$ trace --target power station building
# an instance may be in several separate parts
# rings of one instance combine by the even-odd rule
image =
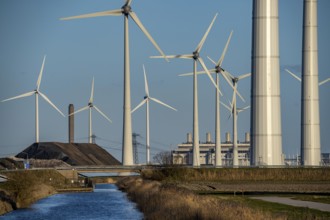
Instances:
[[[186,142],[179,144],[177,149],[172,151],[172,156],[173,164],[182,165],[192,165],[193,160],[192,137],[191,133],[188,133]],[[200,154],[199,161],[201,165],[215,165],[215,143],[211,141],[211,133],[206,133],[206,142],[200,142]],[[239,166],[250,166],[250,134],[246,132],[245,139],[242,143],[238,141],[238,156]],[[233,143],[231,140],[230,134],[227,131],[225,141],[221,143],[221,150],[222,166],[232,166],[233,160]]]
[[[187,165],[189,166],[193,164],[192,135],[191,133],[188,133],[186,142],[177,145],[177,149],[172,150],[172,160],[173,164],[180,165]],[[200,142],[200,164],[204,166],[215,166],[215,143],[211,139],[211,134],[208,132],[206,135],[206,142]],[[239,166],[254,166],[250,161],[251,156],[250,145],[250,135],[249,132],[245,133],[245,141],[238,141],[238,156]],[[233,167],[233,143],[229,132],[227,132],[225,136],[225,141],[221,143],[221,151],[222,167]],[[302,166],[301,159],[301,155],[286,155],[282,154],[281,158],[284,166]],[[330,166],[330,153],[321,153],[321,162],[320,166]],[[255,166],[268,166],[263,160],[260,156]]]

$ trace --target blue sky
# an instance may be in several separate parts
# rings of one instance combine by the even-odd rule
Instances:
[[[0,100],[34,90],[43,56],[47,54],[45,67],[40,89],[66,114],[70,103],[74,104],[76,110],[88,104],[90,93],[92,77],[95,76],[95,92],[94,103],[113,120],[111,125],[97,113],[93,111],[93,131],[99,138],[95,141],[121,160],[123,92],[123,17],[104,17],[66,21],[60,21],[58,18],[120,8],[124,1],[97,0],[31,0],[27,1],[15,0],[1,0],[0,5]],[[224,68],[236,76],[250,72],[252,12],[252,0],[209,0],[199,1],[155,0],[133,0],[132,8],[166,54],[180,54],[190,53],[195,49],[215,14],[219,14],[201,52],[207,66],[213,68],[206,55],[218,60],[230,31],[235,30],[223,64]],[[168,63],[161,59],[149,59],[150,55],[158,55],[157,50],[130,19],[131,80],[132,98],[132,109],[140,102],[144,95],[144,86],[142,64],[145,64],[149,83],[150,95],[180,110],[176,113],[152,102],[150,107],[151,151],[153,155],[162,150],[174,149],[176,145],[186,140],[186,133],[192,132],[192,78],[179,77],[176,75],[192,71],[192,61],[184,60],[172,60]],[[299,0],[282,1],[279,4],[280,49],[283,151],[287,154],[299,154],[300,136],[300,83],[283,71],[286,67],[298,73],[301,69],[302,21],[303,1]],[[30,97],[0,104],[0,156],[12,155],[21,151],[34,142],[35,138],[34,120],[34,97]],[[329,22],[330,0],[318,0],[319,50],[319,80],[330,77],[330,43],[330,29]],[[40,141],[67,141],[67,118],[63,118],[43,100],[40,100]],[[200,140],[205,141],[205,132],[210,132],[214,141],[214,89],[207,76],[199,76],[199,89]],[[330,87],[330,83],[320,87],[320,104],[322,152],[330,152],[330,117],[328,116]],[[88,130],[88,111],[75,115],[75,142],[87,142]],[[138,142],[145,143],[145,107],[134,113],[132,118],[133,130],[141,135]],[[240,114],[238,123],[239,139],[243,141],[245,132],[250,130],[249,110]],[[221,108],[221,136],[223,140],[227,131],[232,132],[232,122],[226,109]],[[250,103],[250,78],[241,81],[238,86],[241,93],[247,99],[246,103],[238,102],[238,106],[244,107]],[[231,98],[232,91],[223,79],[220,85],[225,94],[223,101]],[[139,147],[139,161],[145,161],[145,148]]]

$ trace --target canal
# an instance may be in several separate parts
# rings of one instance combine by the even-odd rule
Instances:
[[[122,219],[138,220],[143,219],[143,214],[137,209],[135,204],[129,201],[124,193],[118,190],[114,184],[96,184],[93,192],[75,193],[67,193],[57,194],[44,199],[40,200],[27,209],[19,209],[0,217],[0,219],[14,220],[45,220],[43,219],[52,220],[76,219],[83,220],[88,220],[93,219],[97,220]]]

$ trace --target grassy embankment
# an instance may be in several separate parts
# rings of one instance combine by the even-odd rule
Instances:
[[[168,169],[146,170],[142,172],[143,179],[139,178],[127,178],[118,182],[118,186],[125,191],[132,200],[137,203],[139,208],[145,215],[147,219],[330,219],[330,213],[304,208],[300,208],[250,199],[245,193],[283,193],[291,192],[298,193],[304,193],[306,189],[307,192],[330,193],[330,169],[244,169],[200,169],[178,168],[166,168]]]
[[[23,208],[27,207],[38,200],[53,194],[57,193],[57,191],[70,190],[81,188],[77,185],[71,184],[70,180],[67,179],[55,170],[50,169],[48,170],[28,170],[6,171],[2,171],[1,174],[5,175],[10,179],[6,182],[0,184],[0,215],[11,211],[18,208]]]

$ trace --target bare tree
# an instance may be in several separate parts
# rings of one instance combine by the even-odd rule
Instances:
[[[172,159],[171,152],[167,151],[162,151],[164,152],[160,152],[156,154],[153,158],[154,163],[156,163],[162,165],[169,165],[173,164],[172,161]]]

